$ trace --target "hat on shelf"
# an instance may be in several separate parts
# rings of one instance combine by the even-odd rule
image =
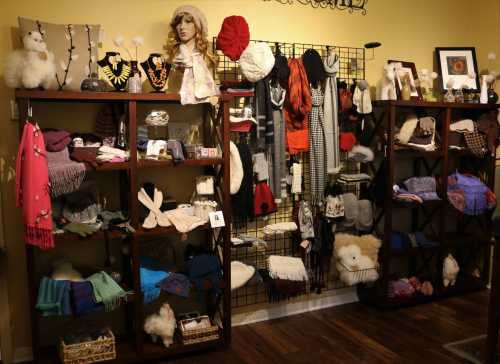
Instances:
[[[233,61],[237,61],[240,57],[242,53],[248,46],[250,38],[249,28],[245,19],[241,16],[234,15],[225,18],[222,24],[221,29],[217,37],[216,44],[216,49],[220,50]]]
[[[251,82],[256,82],[267,76],[271,71],[275,63],[275,58],[269,45],[263,42],[257,43],[250,43],[247,48],[243,52],[239,60],[241,69],[246,79]]]
[[[353,132],[345,132],[344,133],[340,133],[340,149],[345,152],[350,151],[351,151],[354,146],[356,143],[356,138]]]
[[[192,16],[194,20],[196,27],[202,31],[202,36],[207,38],[208,32],[208,25],[207,20],[205,16],[201,11],[201,10],[194,6],[190,5],[184,5],[178,7],[174,12],[170,23],[171,27],[177,17],[182,14],[188,14]]]

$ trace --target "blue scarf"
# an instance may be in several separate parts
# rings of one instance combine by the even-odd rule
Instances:
[[[158,298],[160,294],[161,289],[156,285],[160,282],[167,277],[169,273],[162,271],[156,271],[141,267],[140,271],[141,289],[144,296],[144,303],[149,303]]]

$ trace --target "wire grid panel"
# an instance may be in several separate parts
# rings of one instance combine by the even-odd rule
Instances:
[[[293,221],[293,215],[294,201],[289,197],[278,206],[278,211],[264,218],[257,218],[253,220],[234,220],[231,231],[233,237],[244,235],[251,236],[263,240],[265,244],[259,243],[249,246],[232,247],[231,252],[231,260],[237,260],[253,266],[257,269],[265,269],[267,265],[267,256],[272,255],[300,256],[300,249],[296,246],[297,239],[293,239],[293,234],[285,234],[268,237],[263,235],[263,227],[268,224],[282,222]],[[315,49],[324,60],[329,52],[335,52],[339,59],[339,71],[337,75],[338,80],[347,82],[349,85],[365,77],[365,53],[364,48],[348,47],[341,47],[333,45],[319,45],[315,44],[262,41],[269,44],[274,53],[280,52],[284,56],[288,58],[301,57],[306,50]],[[232,291],[232,308],[240,307],[267,302],[268,298],[266,288],[262,283],[251,287],[246,286]],[[216,38],[213,38],[213,51],[219,58],[218,66],[214,73],[214,77],[218,83],[226,81],[244,81],[238,62],[232,61],[221,52],[215,49]],[[300,159],[303,166],[303,199],[309,200],[309,162],[308,153],[302,153]],[[346,286],[339,280],[334,263],[331,268],[329,272],[325,273],[325,290],[337,289]],[[359,173],[359,164],[347,162],[347,156],[344,152],[342,156],[343,166],[343,172],[352,173]],[[352,192],[359,196],[359,184],[343,185],[344,192]],[[246,100],[236,100],[234,106],[243,106]],[[310,277],[312,274],[308,262],[306,264]],[[251,42],[262,42],[253,39]],[[309,293],[309,284],[307,289]]]

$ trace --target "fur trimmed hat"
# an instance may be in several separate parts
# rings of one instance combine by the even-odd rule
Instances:
[[[270,47],[267,43],[260,42],[258,43],[250,43],[241,55],[239,62],[243,74],[247,80],[254,83],[266,77],[271,71],[275,63],[275,58]]]
[[[239,191],[243,178],[244,174],[243,167],[240,155],[237,147],[231,140],[230,145],[230,193],[234,195]]]
[[[249,28],[245,19],[241,16],[234,15],[225,18],[222,24],[221,29],[217,37],[216,44],[216,49],[220,50],[233,61],[237,61],[240,57],[242,53],[248,46],[250,38]]]
[[[207,20],[205,16],[201,11],[201,10],[194,6],[190,5],[182,5],[177,8],[174,12],[172,16],[170,24],[173,29],[173,24],[175,19],[180,15],[184,13],[188,14],[192,16],[197,27],[199,29],[202,31],[202,36],[207,38],[208,34],[208,25]]]

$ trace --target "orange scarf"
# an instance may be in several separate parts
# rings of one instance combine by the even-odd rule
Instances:
[[[288,91],[286,97],[284,111],[286,130],[286,135],[288,150],[290,154],[297,154],[303,151],[308,151],[309,147],[308,136],[308,129],[307,125],[308,115],[312,108],[312,102],[308,79],[301,59],[289,59],[288,64],[290,71],[290,75],[288,81]]]

